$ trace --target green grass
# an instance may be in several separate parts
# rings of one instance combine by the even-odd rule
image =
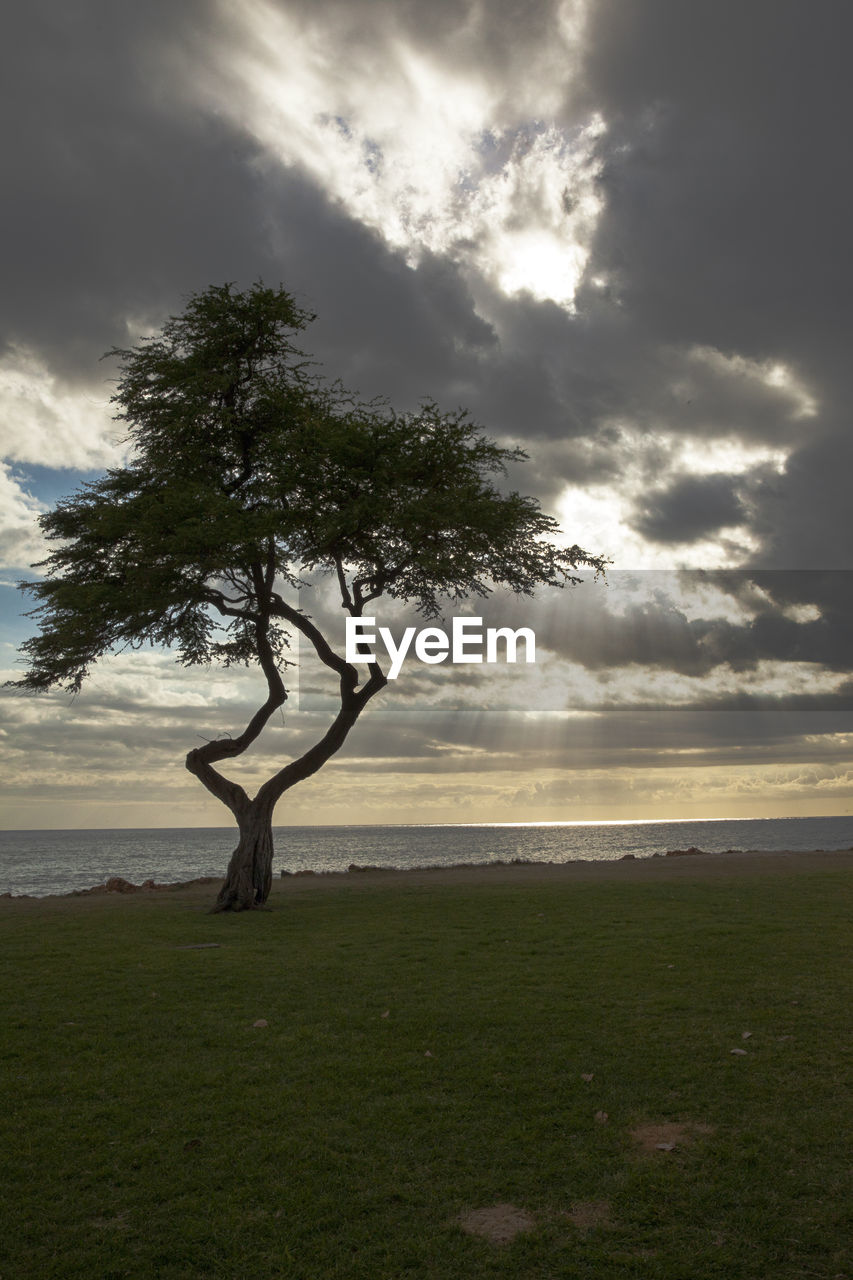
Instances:
[[[752,1280],[853,1277],[849,1242],[851,1081],[850,875],[830,872],[684,883],[567,883],[544,886],[320,886],[295,893],[277,884],[272,912],[210,917],[203,896],[184,894],[1,904],[3,1113],[0,1278],[329,1278],[360,1280],[597,1277]],[[460,1230],[461,1213],[507,1201],[534,1215],[536,1229],[501,1247]],[[629,1130],[643,1122],[706,1125],[712,1130],[668,1152],[642,1152]],[[581,1231],[567,1215],[573,1203],[608,1201],[610,1223]],[[220,948],[179,949],[187,944],[216,941]]]

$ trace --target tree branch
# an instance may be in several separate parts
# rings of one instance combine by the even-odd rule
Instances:
[[[212,604],[222,615],[238,618],[257,624],[259,620],[259,615],[247,609],[236,608],[235,603],[222,593],[211,588],[207,588],[199,594],[199,598],[202,602]],[[244,599],[250,599],[247,594]]]
[[[334,556],[334,561],[342,598],[342,606],[352,614],[354,606],[344,571],[342,559],[339,553],[335,551]]]
[[[287,694],[275,661],[275,657],[268,635],[268,618],[254,619],[258,658],[268,684],[268,698],[251,719],[243,733],[236,738],[222,738],[214,740],[189,752],[186,758],[186,767],[219,799],[238,817],[249,806],[249,799],[244,789],[213,768],[212,762],[241,755],[260,734],[275,710],[285,702]]]
[[[272,808],[284,792],[319,770],[342,746],[350,730],[369,700],[387,684],[387,679],[377,667],[364,687],[358,690],[341,691],[342,703],[339,713],[323,738],[299,758],[284,767],[261,787],[256,798]]]
[[[320,631],[307,616],[285,602],[278,593],[272,592],[271,597],[271,612],[276,616],[282,617],[309,639],[318,656],[323,663],[338,674],[341,680],[342,689],[354,690],[358,683],[358,673],[355,667],[337,654]]]

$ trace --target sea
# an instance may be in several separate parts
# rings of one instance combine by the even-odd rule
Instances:
[[[853,848],[853,815],[804,818],[573,823],[303,826],[276,827],[274,872],[342,872],[352,865],[402,869],[522,861],[562,863],[578,860],[613,861],[632,853],[637,859],[693,847],[712,853],[730,850],[847,850]],[[159,883],[182,882],[205,876],[222,876],[236,841],[236,828],[179,828],[0,831],[0,893],[36,896],[60,895],[101,884],[117,875],[137,884],[151,878]]]

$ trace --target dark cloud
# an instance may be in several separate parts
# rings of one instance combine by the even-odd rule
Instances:
[[[728,641],[731,647],[727,661],[753,662],[765,657],[783,661],[802,661],[818,663],[834,671],[847,671],[853,669],[853,573],[848,570],[757,570],[720,572],[706,575],[708,581],[712,581],[755,612],[749,627],[741,628],[740,644],[736,639],[736,628]],[[726,641],[720,641],[719,652],[726,652]]]
[[[32,346],[62,378],[87,382],[113,374],[96,360],[110,344],[126,344],[149,332],[192,291],[225,279],[283,281],[319,318],[303,341],[333,376],[367,396],[385,394],[410,407],[431,394],[452,407],[478,394],[470,369],[496,349],[495,333],[476,312],[468,287],[453,264],[427,254],[415,271],[300,172],[274,163],[223,113],[214,115],[191,105],[180,72],[225,37],[214,6],[197,3],[120,6],[89,1],[71,11],[47,2],[18,9],[6,29],[4,189],[0,218],[4,287],[0,308],[0,343]]]
[[[853,402],[853,391],[847,378],[825,386],[838,399],[837,415],[811,440],[795,452],[786,469],[759,511],[756,526],[763,533],[764,549],[761,562],[767,565],[809,570],[820,568],[850,569],[853,565],[853,522],[850,518],[850,476],[853,472],[853,429],[847,405]]]
[[[593,6],[590,48],[585,67],[589,92],[615,126],[608,148],[605,185],[610,197],[598,250],[619,263],[626,298],[637,301],[659,334],[681,342],[687,334],[719,347],[793,358],[817,345],[815,327],[836,346],[841,338],[832,321],[839,318],[852,273],[849,255],[839,255],[851,211],[853,184],[842,159],[853,97],[847,51],[853,30],[853,12],[841,6],[804,6],[796,0],[757,0],[747,6],[728,0],[700,0],[687,6],[676,0],[647,0],[631,6],[604,0]]]
[[[401,690],[387,691],[373,702],[328,768],[345,771],[450,774],[508,771],[534,776],[543,770],[646,769],[811,761],[829,766],[849,761],[853,714],[853,689],[849,685],[843,699],[731,697],[700,701],[688,711],[654,704],[626,707],[603,696],[598,707],[585,715],[532,722],[527,710],[493,706],[445,708],[421,705],[416,717]],[[92,690],[72,705],[65,698],[53,697],[49,719],[31,720],[10,707],[16,740],[6,754],[11,776],[32,773],[34,761],[41,775],[55,768],[67,770],[82,756],[89,768],[119,774],[133,762],[141,774],[159,769],[176,785],[184,780],[183,754],[201,739],[243,723],[255,708],[250,704],[218,709],[182,708],[154,717],[146,701],[119,695],[115,700]],[[249,785],[306,749],[329,727],[328,705],[317,704],[286,715],[287,725],[270,725],[249,755],[232,764],[229,774]],[[447,668],[433,677],[432,686],[451,675]],[[408,669],[399,685],[411,678]]]
[[[477,315],[468,288],[454,265],[428,254],[415,270],[407,266],[400,255],[390,252],[374,233],[349,218],[341,209],[331,204],[314,185],[289,174],[278,176],[270,181],[271,205],[275,213],[271,237],[278,272],[286,285],[318,316],[300,342],[320,361],[326,373],[364,397],[386,396],[401,408],[412,409],[424,398],[435,397],[447,408],[472,400],[472,368],[491,357],[498,341],[491,327]]]
[[[19,121],[5,144],[6,194],[0,219],[6,285],[0,319],[4,339],[32,344],[64,375],[91,380],[97,357],[111,342],[125,342],[128,313],[153,327],[187,292],[216,280],[284,279],[319,315],[305,341],[344,382],[367,394],[385,393],[409,406],[427,394],[450,406],[465,402],[491,430],[531,441],[532,462],[524,479],[550,502],[566,481],[617,479],[632,444],[614,432],[614,421],[686,438],[725,435],[771,443],[799,442],[800,431],[781,390],[688,357],[697,343],[756,360],[788,359],[807,380],[822,371],[814,356],[835,341],[846,254],[821,220],[847,198],[838,167],[836,97],[842,93],[832,23],[783,4],[746,18],[736,6],[594,5],[583,80],[584,106],[601,110],[611,129],[603,141],[605,209],[576,315],[529,297],[506,299],[480,282],[475,292],[461,267],[427,254],[414,270],[301,174],[278,166],[228,115],[193,106],[186,68],[211,70],[212,52],[234,37],[234,12],[199,3],[120,6],[89,0],[73,12],[45,2],[17,9],[5,43],[6,119]],[[329,31],[330,47],[402,40],[455,66],[471,59],[499,88],[556,29],[553,5],[475,7],[464,3],[422,6],[390,2],[380,5],[313,4],[302,19]],[[786,490],[797,493],[833,476],[823,418],[810,452],[792,466]],[[797,543],[777,529],[778,494],[767,492],[750,514],[768,547]],[[792,59],[801,48],[826,52],[797,63],[797,107],[791,106]],[[599,270],[614,276],[615,294],[603,295],[589,283]],[[772,231],[781,216],[797,223],[779,240]],[[574,77],[570,123],[582,119]],[[742,327],[750,308],[761,318],[748,334]],[[667,540],[677,541],[677,520],[665,520]],[[796,187],[785,202],[778,188],[787,180]],[[809,541],[824,537],[826,513]]]
[[[681,476],[664,491],[656,493],[637,504],[638,510],[634,520],[634,527],[651,541],[659,543],[678,543],[698,541],[724,528],[739,525],[745,520],[746,514],[731,475],[712,475],[703,476]]]
[[[850,465],[850,387],[846,313],[852,285],[853,262],[846,246],[853,208],[853,178],[844,160],[853,95],[847,52],[853,32],[853,11],[843,6],[805,6],[794,0],[758,0],[750,5],[704,0],[686,5],[677,0],[648,0],[632,5],[605,0],[593,5],[589,48],[585,62],[586,92],[612,126],[602,145],[606,206],[594,247],[595,268],[610,273],[625,313],[648,344],[695,343],[761,360],[783,360],[814,389],[821,410],[817,419],[804,425],[786,476],[753,514],[763,545],[757,561],[780,567],[850,566],[853,547],[841,476]],[[751,421],[734,413],[730,420],[748,435]]]
[[[704,766],[819,761],[829,766],[850,761],[849,735],[853,727],[853,702],[848,695],[846,707],[772,706],[748,701],[710,707],[699,706],[689,715],[658,707],[614,708],[605,716],[584,717],[538,726],[533,733],[522,712],[488,715],[458,715],[451,721],[431,718],[426,749],[411,737],[404,739],[396,722],[399,714],[390,702],[371,708],[340,757],[342,767],[371,771],[379,760],[393,760],[394,772],[472,773],[516,769],[523,758],[525,774],[550,769],[654,769]]]
[[[210,10],[203,3],[131,5],[86,0],[72,7],[37,0],[8,14],[4,28],[2,77],[5,97],[4,194],[0,215],[4,284],[0,313],[3,340],[27,344],[46,355],[55,373],[91,380],[93,363],[109,343],[126,341],[125,317],[157,317],[179,305],[181,294],[213,280],[268,272],[259,177],[253,166],[257,148],[223,122],[187,109],[170,74],[167,55],[185,45]]]
[[[462,612],[482,618],[482,627],[531,627],[535,633],[539,666],[552,654],[589,674],[586,680],[575,670],[566,672],[565,709],[609,712],[644,705],[677,715],[694,709],[776,711],[840,711],[851,706],[851,684],[837,678],[853,671],[853,585],[850,572],[732,571],[624,571],[610,570],[606,584],[591,577],[572,589],[541,591],[533,598],[501,592],[448,609],[443,625],[450,631],[450,615]],[[441,699],[429,712],[452,721],[457,709],[469,716],[478,709],[496,717],[498,707],[539,706],[538,668],[514,667],[495,702],[495,670],[475,665],[428,668],[407,660],[387,699],[420,711]],[[343,618],[331,593],[303,592],[302,605],[343,650]],[[645,696],[630,673],[672,673],[697,681],[689,691],[683,684],[668,691],[655,682]],[[425,625],[417,615],[376,604],[379,625],[390,625],[398,640],[404,627]],[[302,690],[329,691],[323,672],[318,682],[313,669],[302,677]],[[802,672],[812,667],[812,687],[802,687]],[[785,677],[785,664],[797,664],[798,677]],[[735,621],[725,603],[727,596],[737,608]],[[716,682],[710,691],[700,682],[710,675]]]
[[[533,626],[539,646],[593,672],[613,672],[615,702],[620,700],[620,669],[640,667],[698,678],[725,667],[733,673],[753,673],[761,663],[813,663],[815,675],[853,671],[853,587],[850,571],[796,572],[788,571],[644,572],[611,570],[608,585],[591,581],[563,592],[541,592],[535,601],[498,595],[473,606],[487,625]],[[764,698],[767,705],[842,705],[823,692],[804,694],[778,687],[768,695],[755,688],[744,696],[749,701]],[[720,599],[704,602],[699,592],[711,586],[736,601],[744,619],[732,621]],[[732,693],[714,695],[714,706],[736,705]],[[702,691],[696,688],[695,701],[702,701]],[[849,688],[836,696],[849,698]]]
[[[524,441],[532,458],[509,479],[550,505],[568,482],[609,485],[633,502],[634,528],[662,549],[709,538],[746,520],[757,543],[756,570],[708,574],[705,581],[745,611],[738,621],[717,603],[704,615],[684,606],[674,577],[626,603],[598,584],[530,601],[474,602],[489,625],[535,625],[541,648],[611,680],[589,702],[607,715],[528,731],[507,712],[503,744],[485,686],[480,707],[438,709],[413,730],[407,718],[414,702],[434,696],[436,680],[418,672],[392,692],[405,713],[395,722],[390,691],[341,756],[377,759],[392,752],[410,767],[464,767],[446,745],[473,749],[470,767],[505,767],[514,752],[532,764],[677,763],[680,749],[702,751],[696,762],[835,758],[831,735],[848,731],[849,681],[833,693],[777,689],[695,694],[693,717],[658,707],[630,713],[618,704],[621,668],[702,677],[718,671],[753,674],[763,662],[812,664],[816,678],[851,671],[853,528],[849,513],[853,444],[847,311],[853,286],[853,181],[847,160],[853,89],[848,67],[853,9],[791,0],[594,0],[582,60],[564,71],[564,125],[573,130],[597,110],[607,126],[598,146],[603,207],[574,313],[528,295],[505,297],[467,262],[425,251],[413,266],[298,167],[286,167],[262,148],[224,94],[218,108],[194,93],[196,76],[216,77],[217,59],[240,46],[244,9],[202,0],[124,2],[32,0],[7,14],[0,57],[4,102],[4,197],[0,207],[0,343],[32,346],[62,379],[87,383],[113,372],[95,362],[106,348],[154,330],[186,293],[225,279],[281,281],[319,316],[303,340],[330,374],[366,396],[384,393],[405,408],[430,395],[449,408],[465,403],[490,432]],[[275,8],[325,32],[329,64],[347,55],[378,68],[402,45],[459,73],[474,66],[494,89],[496,122],[512,119],[512,91],[533,55],[557,39],[556,3],[389,0],[279,0]],[[747,458],[696,476],[677,446],[709,447],[722,438],[792,454],[783,471]],[[298,748],[324,722],[306,678],[304,720],[275,741]],[[442,688],[474,701],[477,679],[469,670],[445,671]],[[170,732],[150,727],[146,743],[165,751]],[[104,700],[112,715],[133,718],[117,694]],[[210,727],[203,709],[185,716],[194,733]],[[772,375],[781,363],[791,371],[791,384]],[[60,732],[82,741],[78,722]]]

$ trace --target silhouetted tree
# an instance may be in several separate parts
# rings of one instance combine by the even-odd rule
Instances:
[[[601,571],[604,561],[576,547],[563,551],[544,539],[558,528],[532,498],[500,493],[488,478],[523,453],[498,447],[461,411],[446,414],[430,403],[403,415],[383,403],[361,404],[323,382],[291,339],[313,319],[286,290],[257,284],[242,293],[227,283],[191,296],[185,310],[136,347],[108,352],[121,361],[115,403],[129,430],[130,462],[82,488],[40,519],[55,547],[44,562],[44,580],[21,584],[36,597],[41,633],[24,644],[30,668],[15,686],[35,691],[57,686],[78,692],[93,662],[110,650],[147,643],[172,647],[182,664],[257,664],[266,680],[267,697],[239,736],[218,738],[188,752],[185,765],[234,815],[240,832],[215,909],[238,910],[263,905],[271,889],[273,811],[284,791],[316,772],[339,749],[367,703],[388,683],[378,661],[360,669],[343,658],[305,612],[286,600],[282,590],[312,571],[331,572],[339,582],[343,610],[355,617],[382,595],[410,602],[426,617],[437,616],[440,601],[487,594],[495,584],[529,596],[539,584],[563,585],[582,564]],[[214,766],[244,753],[285,700],[288,633],[302,634],[339,681],[339,710],[321,739],[267,780],[253,797]]]

